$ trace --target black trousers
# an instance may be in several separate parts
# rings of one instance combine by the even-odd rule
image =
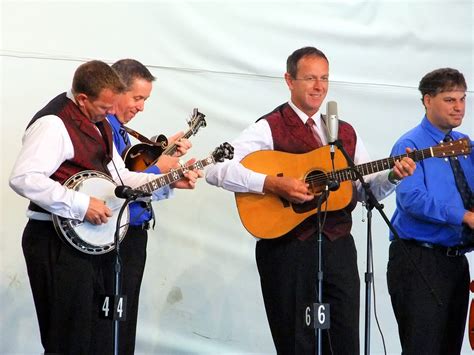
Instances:
[[[409,243],[405,243],[409,253],[443,305],[440,305],[409,259],[403,248],[402,241],[393,241],[390,246],[387,274],[388,288],[397,322],[402,349],[402,354],[451,355],[460,354],[464,334],[469,296],[469,286],[470,280],[468,263],[465,256],[449,257],[442,250],[432,249]]]
[[[267,316],[274,343],[278,354],[283,355],[293,354],[297,355],[314,354],[316,345],[314,328],[306,328],[305,323],[305,307],[316,302],[317,268],[318,263],[316,237],[312,237],[305,241],[285,237],[272,240],[261,240],[257,242],[256,257]],[[350,235],[333,241],[323,238],[323,303],[330,303],[330,330],[323,330],[323,354],[359,355],[359,311],[360,283],[357,266],[357,255],[353,239]]]
[[[113,267],[115,256],[113,252],[102,255],[87,255],[76,250],[60,240],[51,222],[29,220],[23,234],[22,245],[40,329],[41,340],[45,353],[66,354],[111,354],[113,347],[113,324],[111,320],[100,318],[99,313],[101,302],[101,295],[113,293]],[[134,251],[126,245],[131,241],[125,238],[122,244],[123,274],[122,293],[130,293],[127,310],[132,321],[120,322],[120,354],[133,354],[135,339],[136,318],[138,303],[138,292],[143,272],[142,262],[138,262],[142,271],[132,271],[133,263],[130,259]],[[133,328],[133,340],[130,336]],[[144,242],[146,248],[146,238]]]

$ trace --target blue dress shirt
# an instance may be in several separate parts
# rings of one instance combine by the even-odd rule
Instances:
[[[114,144],[120,155],[130,146],[130,140],[128,134],[124,129],[122,125],[115,115],[111,115],[107,115],[107,119],[112,127]],[[142,202],[134,202],[129,205],[130,215],[130,225],[139,226],[151,220],[153,216],[153,211],[149,208],[145,206],[146,204]],[[158,200],[168,198],[171,189],[167,186],[160,189],[160,194],[153,194]],[[161,174],[160,170],[157,166],[153,165],[144,170],[145,173]]]
[[[453,173],[448,158],[430,158],[417,162],[417,167],[413,175],[402,180],[396,189],[396,210],[391,221],[402,239],[413,239],[449,247],[461,244],[462,220],[466,211],[460,194],[457,189]],[[442,142],[446,134],[434,126],[425,116],[420,124],[402,136],[395,144],[391,152],[392,156],[404,154],[407,147],[414,148],[419,150],[433,146]],[[472,191],[474,188],[474,152],[467,156],[458,157]],[[449,135],[455,140],[468,136],[452,130]],[[390,232],[390,239],[394,240],[394,236]]]

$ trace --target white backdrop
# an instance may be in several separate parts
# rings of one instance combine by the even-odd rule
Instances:
[[[208,125],[192,138],[194,146],[191,156],[203,158],[219,144],[233,139],[246,126],[288,99],[288,91],[282,78],[287,57],[293,50],[306,45],[316,46],[326,53],[330,62],[331,81],[328,99],[338,101],[340,117],[352,123],[362,136],[373,159],[387,157],[395,140],[420,121],[423,111],[417,86],[422,76],[432,69],[449,66],[462,70],[471,88],[474,84],[473,49],[473,2],[441,0],[385,1],[236,1],[63,1],[5,1],[1,2],[0,88],[1,130],[0,299],[0,354],[38,354],[41,349],[35,314],[21,249],[21,235],[26,219],[23,214],[28,201],[14,194],[8,187],[8,176],[21,144],[21,136],[29,119],[55,95],[69,88],[74,69],[87,59],[100,59],[111,63],[118,59],[132,57],[145,63],[158,79],[144,112],[130,126],[149,136],[159,133],[172,134],[187,127],[185,120],[195,106],[205,114]],[[241,226],[232,194],[201,182],[195,191],[177,191],[174,199],[156,204],[158,227],[150,233],[147,267],[142,289],[137,341],[137,354],[212,354],[275,353],[265,316],[254,258],[254,240]],[[374,263],[377,312],[389,354],[400,353],[397,329],[386,287],[387,229],[379,215],[374,211]],[[361,277],[361,351],[364,344],[364,282],[366,239],[366,224],[361,222],[365,210],[359,208],[354,214],[354,234],[358,248]],[[462,130],[474,137],[472,89]],[[371,346],[373,355],[384,353],[381,338],[372,319]],[[385,201],[385,212],[391,217],[395,201],[393,195]],[[470,353],[466,332],[463,354]]]

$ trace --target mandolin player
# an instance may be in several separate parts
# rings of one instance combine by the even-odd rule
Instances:
[[[146,248],[148,237],[148,230],[152,227],[154,215],[151,203],[133,202],[130,206],[130,221],[127,233],[121,246],[123,269],[124,276],[122,286],[123,293],[127,295],[127,319],[120,327],[122,343],[121,348],[125,354],[133,354],[135,346],[136,332],[140,289],[146,261]],[[112,128],[114,145],[121,156],[130,145],[130,138],[123,126],[129,122],[140,112],[144,110],[145,103],[150,96],[155,78],[143,64],[133,59],[123,59],[114,63],[112,67],[118,74],[126,86],[126,92],[120,97],[115,106],[114,114],[108,114],[107,118]],[[169,144],[174,143],[178,146],[174,156],[161,155],[156,163],[146,168],[143,172],[155,174],[167,173],[172,169],[180,167],[180,159],[191,147],[191,143],[187,138],[182,138],[182,131],[169,138]],[[169,197],[171,189],[166,187],[161,189],[161,193],[157,199],[165,199]]]

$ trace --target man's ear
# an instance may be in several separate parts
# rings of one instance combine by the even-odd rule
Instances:
[[[293,87],[293,80],[290,74],[289,73],[285,73],[284,77],[287,84],[290,89],[294,88]]]
[[[80,93],[75,96],[75,98],[77,102],[80,107],[85,107],[85,105],[84,101],[88,99],[88,96],[86,94]]]
[[[422,101],[424,106],[425,106],[426,109],[429,105],[430,105],[432,97],[430,96],[432,95],[427,94],[426,93],[423,97]]]

